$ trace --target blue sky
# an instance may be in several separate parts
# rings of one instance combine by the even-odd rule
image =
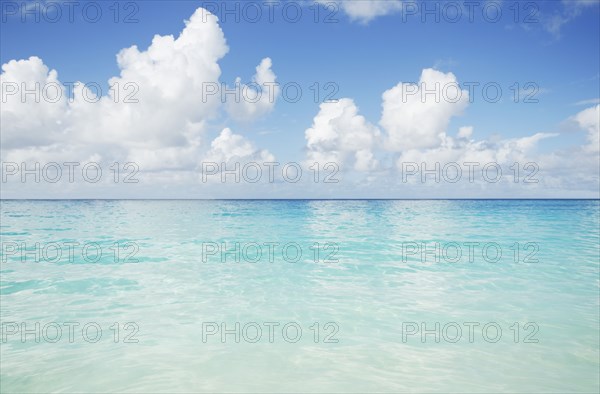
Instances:
[[[348,8],[344,2],[338,2],[334,23],[322,23],[327,10],[321,5],[319,23],[313,21],[315,2],[300,2],[304,14],[298,23],[290,23],[282,17],[281,6],[276,8],[274,24],[264,15],[258,23],[219,21],[229,50],[218,62],[221,72],[220,81],[232,85],[238,75],[244,83],[250,80],[262,59],[271,58],[273,71],[281,83],[298,82],[305,92],[299,103],[288,103],[280,99],[263,116],[250,120],[234,119],[222,111],[211,119],[203,137],[208,143],[227,127],[250,141],[259,149],[266,149],[281,161],[301,161],[305,159],[307,144],[305,133],[320,109],[308,88],[314,83],[334,82],[339,88],[335,98],[351,98],[366,121],[386,132],[380,125],[383,92],[402,82],[417,82],[424,69],[433,68],[443,73],[452,73],[458,82],[498,83],[503,89],[502,101],[495,103],[484,102],[480,88],[476,88],[473,102],[450,119],[444,133],[454,137],[461,126],[472,126],[477,140],[495,140],[520,138],[540,133],[555,133],[559,135],[539,141],[535,153],[554,152],[586,144],[585,127],[576,127],[568,120],[580,112],[595,105],[600,93],[600,18],[598,1],[565,1],[517,2],[504,0],[493,3],[502,7],[503,17],[495,24],[482,19],[481,6],[475,9],[475,22],[470,23],[464,13],[458,23],[436,22],[431,14],[424,23],[420,14],[407,16],[405,8],[392,9],[367,21],[370,4],[358,11]],[[149,47],[154,35],[179,35],[187,19],[202,5],[223,8],[224,2],[178,1],[153,1],[121,2],[119,20],[133,10],[136,23],[114,23],[110,2],[102,2],[103,16],[98,23],[86,22],[76,7],[74,23],[64,16],[56,23],[34,22],[32,13],[24,23],[3,0],[3,18],[0,39],[0,63],[38,56],[48,68],[56,70],[60,81],[96,81],[106,87],[110,78],[120,74],[115,55],[122,49],[136,44],[141,52]],[[532,82],[541,89],[535,96],[539,103],[513,103],[510,86]],[[524,23],[522,19],[533,10],[536,23]],[[393,161],[400,151],[380,153]],[[520,8],[519,23],[513,21],[515,4]],[[594,190],[596,184],[589,184],[583,189]],[[422,2],[407,2],[422,7]],[[437,2],[426,2],[433,8]]]

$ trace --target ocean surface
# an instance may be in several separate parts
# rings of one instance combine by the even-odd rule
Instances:
[[[2,325],[0,390],[4,392],[368,392],[599,392],[599,322],[600,209],[598,200],[273,201],[6,201],[1,202],[0,320]]]

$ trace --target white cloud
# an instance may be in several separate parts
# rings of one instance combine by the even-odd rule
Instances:
[[[69,102],[65,90],[55,104],[46,100],[21,102],[20,94],[9,96],[0,108],[2,159],[19,163],[23,161],[60,162],[69,161],[136,162],[142,171],[152,171],[154,176],[146,179],[151,189],[155,182],[162,187],[196,179],[200,162],[266,162],[275,160],[273,153],[257,147],[245,137],[225,127],[211,143],[204,139],[212,121],[223,107],[236,120],[250,120],[270,112],[274,105],[266,93],[258,103],[221,103],[220,95],[202,97],[202,84],[208,82],[220,84],[220,61],[229,50],[217,18],[199,8],[192,16],[179,36],[155,36],[146,51],[134,46],[123,50],[116,56],[121,73],[108,82],[122,87],[131,82],[140,87],[135,96],[139,103],[123,103],[126,92],[122,90],[117,103],[113,92],[94,103],[85,102],[84,96],[94,96],[81,84],[76,85],[73,102]],[[394,186],[394,178],[384,178],[403,161],[422,162],[462,162],[466,161],[507,163],[537,161],[545,171],[545,184],[562,189],[597,184],[599,140],[599,106],[588,108],[570,119],[587,132],[588,141],[586,145],[544,155],[537,152],[539,142],[554,135],[540,132],[526,137],[491,141],[475,139],[473,127],[467,126],[448,131],[448,127],[453,117],[460,115],[468,105],[468,91],[446,87],[458,85],[455,75],[425,68],[417,84],[401,83],[383,93],[380,128],[362,116],[353,100],[348,98],[322,104],[310,127],[305,131],[307,163],[337,161],[342,169],[350,168],[367,175],[371,185],[382,185],[380,190]],[[59,75],[36,56],[25,60],[12,60],[2,66],[1,82],[6,90],[6,83],[26,84],[30,90],[35,83],[60,85]],[[276,81],[270,57],[260,61],[252,80],[259,85]],[[368,12],[356,5],[344,4],[367,21],[385,11],[369,1]],[[460,91],[461,98],[455,103],[426,91],[436,91],[452,95]],[[16,191],[24,185],[16,184]]]
[[[204,159],[205,162],[213,162],[219,164],[233,162],[245,162],[256,161],[261,163],[274,161],[275,157],[266,150],[260,150],[255,148],[253,144],[241,135],[233,133],[229,128],[225,128],[218,137],[213,140],[211,144],[211,148],[206,155]]]
[[[589,143],[585,148],[588,152],[596,153],[600,152],[600,105],[589,108],[580,112],[572,118],[574,119],[581,128],[586,130],[588,134],[587,138]]]
[[[600,2],[597,0],[562,0],[562,4],[568,9],[574,10],[575,9],[579,9],[582,7],[596,5]]]
[[[382,116],[380,123],[387,133],[388,139],[386,146],[388,150],[397,151],[419,148],[431,148],[439,145],[445,134],[451,118],[462,113],[468,104],[469,98],[468,91],[461,89],[454,74],[441,72],[433,69],[424,69],[422,73],[418,84],[402,83],[383,93]],[[433,94],[427,92],[438,92]]]
[[[146,171],[179,170],[189,170],[196,167],[196,163],[201,154],[200,147],[196,144],[190,144],[189,146],[183,147],[168,147],[152,149],[140,148],[133,148],[128,151],[126,162],[131,162],[136,164],[141,170]]]
[[[573,105],[579,106],[580,105],[590,105],[599,104],[600,102],[600,98],[596,98],[592,99],[582,100],[575,103]]]
[[[145,171],[178,170],[194,169],[203,155],[203,136],[211,119],[215,117],[222,105],[220,95],[203,97],[203,83],[218,84],[221,73],[219,62],[228,51],[226,40],[215,16],[200,8],[193,13],[178,37],[156,35],[146,51],[134,46],[121,50],[116,57],[121,73],[109,80],[109,86],[120,87],[99,98],[81,83],[74,85],[72,101],[68,96],[55,70],[51,70],[37,57],[17,61],[13,60],[2,66],[1,80],[3,89],[7,83],[14,84],[21,90],[24,83],[31,90],[36,82],[43,87],[51,83],[62,88],[60,101],[52,103],[42,97],[37,103],[31,94],[23,103],[20,94],[10,95],[0,109],[2,131],[1,138],[3,159],[15,161],[85,161],[91,158],[98,161],[134,161]],[[239,154],[250,145],[242,136],[224,133],[213,143],[210,154],[214,156],[218,152],[223,155]],[[255,81],[260,84],[275,80],[270,58],[265,58],[256,69]],[[242,107],[238,114],[241,119],[246,115],[250,118],[269,111],[271,105],[262,102]]]
[[[560,38],[562,33],[561,31],[564,26],[572,21],[582,14],[587,7],[597,6],[600,2],[597,0],[562,0],[561,4],[562,6],[562,10],[556,11],[550,16],[546,14],[541,14],[542,18],[541,18],[544,28],[556,38]]]
[[[191,17],[178,38],[156,35],[146,51],[141,51],[135,46],[121,50],[117,56],[117,61],[121,70],[120,76],[110,79],[109,84],[124,87],[128,82],[139,86],[139,91],[135,96],[139,103],[123,103],[124,91],[118,101],[110,96],[103,97],[99,103],[86,103],[77,96],[71,108],[73,113],[73,125],[86,141],[119,141],[120,145],[126,144],[138,148],[156,148],[168,146],[186,146],[190,140],[197,137],[205,121],[213,116],[219,105],[219,98],[209,96],[204,101],[202,95],[203,82],[218,82],[221,71],[218,62],[228,51],[224,35],[218,24],[217,18],[200,7]]]
[[[458,138],[468,139],[472,136],[473,132],[473,127],[469,126],[459,127]]]
[[[412,149],[402,153],[397,162],[397,166],[400,170],[403,163],[411,162],[416,163],[428,163],[427,168],[433,168],[436,162],[442,166],[448,163],[457,163],[474,162],[483,165],[489,163],[496,163],[507,168],[516,162],[525,163],[533,160],[533,154],[540,140],[556,136],[556,134],[546,133],[538,133],[527,137],[507,139],[496,142],[481,140],[475,140],[455,139],[449,136],[445,137],[440,145],[434,148],[426,149]]]
[[[238,89],[239,95],[237,102],[235,96],[231,94],[227,95],[227,110],[230,116],[236,120],[241,121],[249,121],[254,120],[268,113],[274,108],[280,89],[276,81],[276,76],[272,69],[272,60],[269,58],[264,58],[256,68],[256,72],[252,79],[252,84],[242,85],[239,76],[236,81],[236,87],[229,89]]]
[[[59,82],[56,70],[51,70],[37,57],[31,57],[25,60],[12,60],[2,66],[2,74],[0,74],[0,86],[2,86],[2,104],[0,108],[0,125],[2,132],[2,149],[19,148],[33,146],[45,146],[63,138],[67,104],[64,86]],[[24,96],[26,91],[37,91],[38,97],[28,93]],[[45,90],[45,95],[48,99],[43,98],[41,92]]]
[[[345,98],[334,102],[321,103],[319,113],[314,117],[312,126],[305,131],[308,153],[308,161],[311,163],[316,161],[320,163],[333,162],[340,164],[349,163],[358,171],[368,171],[377,167],[377,162],[374,158],[372,151],[378,144],[380,136],[380,131],[362,116],[358,114],[358,109],[353,100]]]
[[[187,145],[202,130],[204,122],[212,117],[219,106],[219,97],[209,97],[204,103],[202,99],[202,83],[210,81],[218,81],[221,72],[218,62],[228,50],[223,33],[217,22],[217,18],[200,8],[193,14],[178,38],[156,35],[147,50],[141,51],[135,46],[120,51],[117,57],[121,75],[110,79],[109,86],[116,87],[96,102],[84,97],[95,98],[94,94],[81,83],[75,85],[73,101],[68,103],[64,95],[61,102],[54,104],[42,99],[38,104],[30,100],[25,104],[21,103],[18,96],[10,96],[7,105],[2,106],[3,131],[2,142],[8,145],[19,142],[34,145],[45,145],[53,142],[107,144],[148,149]],[[56,70],[49,71],[39,58],[33,57],[25,61],[12,61],[3,66],[2,80],[28,84],[36,82],[58,82]],[[131,92],[137,102],[125,102]],[[22,135],[28,135],[29,141],[23,141]]]
[[[339,7],[354,21],[365,24],[380,16],[391,14],[401,11],[402,7],[402,0],[338,0]],[[330,3],[330,1],[324,0],[319,0],[323,3]]]
[[[420,95],[403,103],[401,88],[406,85],[401,84],[383,93],[383,115],[380,124],[387,130],[387,135],[380,135],[379,130],[363,117],[358,115],[358,110],[351,99],[343,99],[338,103],[323,104],[310,129],[306,130],[307,150],[308,161],[338,161],[341,167],[349,164],[355,170],[368,173],[369,185],[379,185],[376,189],[394,197],[399,189],[403,194],[417,197],[478,196],[495,197],[504,196],[557,197],[597,196],[598,184],[598,162],[600,105],[582,111],[571,118],[577,125],[588,132],[588,145],[570,147],[549,153],[539,153],[540,141],[559,136],[555,133],[538,132],[528,136],[513,138],[476,139],[473,126],[461,126],[454,137],[447,130],[450,119],[461,112],[468,104],[467,92],[463,91],[464,100],[451,105],[445,100],[426,100],[422,103]],[[475,183],[470,183],[468,176],[463,176],[461,184],[428,182],[420,183],[420,176],[413,177],[410,190],[401,189],[404,185],[400,182],[403,165],[408,163],[425,164],[427,169],[435,169],[437,164],[441,168],[448,164],[459,163],[467,174],[467,167],[463,163],[478,163],[480,173],[486,164],[499,165],[503,172],[499,184],[490,184],[480,176]],[[419,87],[427,82],[427,89],[432,90],[431,83],[455,83],[454,75],[428,69],[423,71]],[[524,186],[523,180],[533,172],[539,182],[529,183]],[[362,178],[354,184],[356,194],[364,183]],[[514,172],[516,162],[519,169],[517,183]],[[418,87],[410,86],[411,91]]]

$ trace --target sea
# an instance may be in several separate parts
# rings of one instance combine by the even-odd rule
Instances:
[[[337,393],[472,392],[600,392],[600,200],[1,200],[0,324],[0,392],[63,392],[187,393],[192,392],[333,392]]]

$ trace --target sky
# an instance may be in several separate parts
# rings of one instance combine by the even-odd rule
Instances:
[[[599,198],[600,6],[598,0],[542,1],[401,1],[397,0],[299,1],[1,1],[0,62],[2,66],[1,130],[2,198]]]

